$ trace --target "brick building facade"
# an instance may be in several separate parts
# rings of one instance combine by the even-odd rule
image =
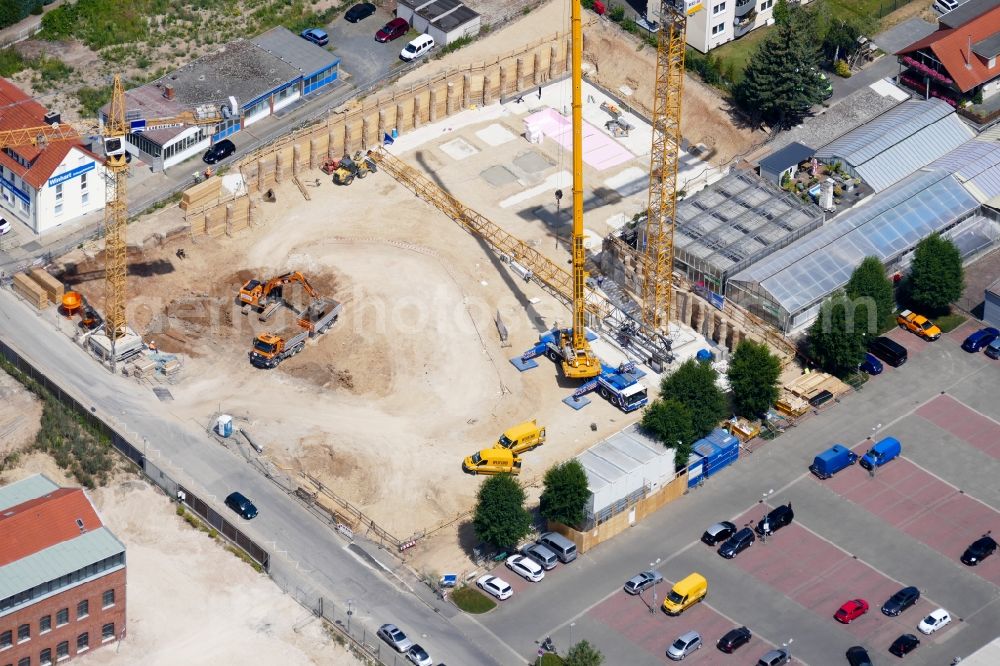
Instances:
[[[46,666],[67,660],[120,639],[125,635],[126,608],[126,581],[125,548],[102,523],[89,499],[80,488],[61,488],[43,476],[37,475],[0,489],[0,666]]]

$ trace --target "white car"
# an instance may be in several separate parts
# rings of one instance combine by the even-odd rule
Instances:
[[[506,600],[512,596],[513,590],[510,585],[498,577],[490,575],[484,575],[477,580],[476,585],[492,596],[500,600]]]
[[[944,608],[939,608],[933,611],[920,622],[917,627],[920,632],[927,635],[934,633],[951,622],[951,616]]]
[[[11,231],[11,226],[10,222],[3,218],[0,218],[0,236],[4,235]]]
[[[506,567],[530,582],[540,582],[544,577],[544,571],[540,565],[531,558],[517,554],[509,556],[506,560]]]
[[[408,660],[416,666],[433,666],[433,662],[426,651],[418,644],[414,644],[409,649],[406,654]]]

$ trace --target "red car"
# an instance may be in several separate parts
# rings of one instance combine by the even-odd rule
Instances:
[[[848,624],[869,611],[869,603],[863,599],[853,599],[843,604],[834,615],[836,620],[844,624]]]
[[[385,43],[396,39],[406,34],[409,30],[409,25],[406,20],[398,17],[390,21],[377,32],[375,36],[375,40],[381,43]]]

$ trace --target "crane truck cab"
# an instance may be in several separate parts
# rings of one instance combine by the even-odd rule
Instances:
[[[546,434],[545,427],[537,426],[537,420],[533,419],[522,423],[510,428],[503,433],[494,447],[496,449],[507,449],[516,455],[541,445],[545,442]]]
[[[485,449],[465,458],[463,462],[463,471],[473,474],[494,474],[509,473],[515,475],[521,474],[521,458],[508,449],[498,448]]]

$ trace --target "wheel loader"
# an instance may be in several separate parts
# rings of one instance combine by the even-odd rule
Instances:
[[[333,182],[339,185],[350,185],[353,181],[355,177],[360,178],[365,178],[369,172],[375,172],[377,168],[375,163],[368,154],[363,154],[360,150],[355,152],[353,158],[347,155],[341,158],[337,167],[333,172]]]

